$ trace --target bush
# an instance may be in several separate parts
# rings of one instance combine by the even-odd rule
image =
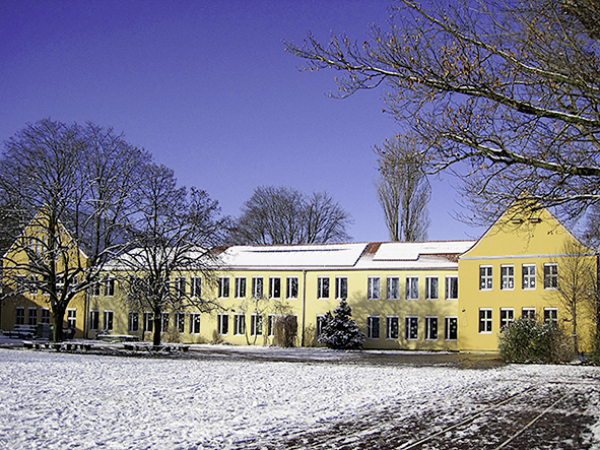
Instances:
[[[351,316],[351,308],[343,298],[339,305],[334,311],[334,315],[329,312],[326,314],[318,341],[324,344],[331,349],[342,350],[361,349],[366,339],[366,334],[362,333],[356,323]]]
[[[568,340],[555,323],[551,322],[541,322],[531,318],[523,318],[515,321],[506,326],[501,333],[499,346],[501,358],[508,362],[527,363],[533,363],[569,361],[573,357]]]
[[[297,336],[297,331],[298,327],[297,322],[297,317],[294,315],[285,315],[277,318],[274,328],[274,345],[282,347],[294,347],[294,343]]]

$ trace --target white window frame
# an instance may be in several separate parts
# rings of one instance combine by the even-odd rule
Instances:
[[[177,333],[182,334],[185,332],[185,313],[183,312],[175,312],[174,315],[174,329]]]
[[[164,333],[168,332],[169,328],[170,316],[168,312],[162,312],[161,315],[161,319],[160,323],[161,327],[160,333]]]
[[[234,315],[234,330],[233,334],[236,335],[245,335],[246,329],[246,324],[245,317],[246,317],[244,313],[237,313],[235,314]]]
[[[387,300],[400,300],[400,277],[396,276],[388,276],[386,281],[387,283]]]
[[[251,330],[250,332],[251,336],[260,336],[262,335],[263,323],[263,314],[253,313],[251,316]]]
[[[115,294],[115,280],[116,279],[107,277],[104,281],[104,296],[107,297],[113,297]]]
[[[281,298],[281,277],[277,276],[271,276],[273,277],[269,277],[269,298],[272,299],[277,299]]]
[[[134,311],[130,311],[128,315],[128,332],[137,332],[139,329],[139,313]]]
[[[489,265],[483,265],[479,267],[479,291],[489,291],[493,289],[493,266]]]
[[[191,289],[190,296],[194,298],[201,298],[202,296],[202,277],[198,276],[195,276],[190,278]]]
[[[89,329],[92,330],[99,330],[100,328],[100,311],[98,310],[90,310],[90,324]]]
[[[536,319],[537,315],[536,308],[534,307],[523,307],[521,311],[521,317],[523,318],[527,318]]]
[[[458,300],[458,276],[445,276],[445,300]]]
[[[261,276],[256,276],[252,277],[252,298],[255,299],[260,299],[264,297],[264,278]]]
[[[506,326],[515,321],[514,313],[514,308],[500,308],[500,328],[501,330]]]
[[[329,299],[330,291],[330,277],[328,276],[319,276],[317,280],[317,298],[320,299]]]
[[[544,322],[551,322],[555,324],[558,324],[558,308],[552,307],[545,307],[544,310]]]
[[[444,326],[444,337],[445,341],[458,341],[458,316],[446,316]],[[453,333],[456,337],[451,337]]]
[[[479,326],[478,331],[479,329],[479,334],[491,334],[493,329],[493,312],[492,308],[479,308],[479,318],[478,322]]]
[[[405,340],[410,341],[414,341],[418,340],[418,336],[419,320],[418,316],[405,316]]]
[[[180,276],[175,278],[175,282],[176,296],[179,298],[185,297],[187,288],[187,282],[186,277]]]
[[[514,265],[500,265],[500,272],[501,277],[500,290],[514,290],[515,282]]]
[[[554,290],[558,289],[558,284],[559,280],[558,275],[558,263],[544,263],[544,289],[549,290]]]
[[[235,277],[235,298],[245,298],[246,296],[247,282],[246,277]]]
[[[439,320],[437,316],[425,316],[425,340],[432,341],[437,341],[439,338]]]
[[[267,334],[270,338],[274,336],[275,326],[278,315],[273,314],[269,314],[267,318]]]
[[[147,311],[143,313],[143,327],[144,332],[153,332],[154,322],[153,312],[147,312]]]
[[[335,281],[336,285],[335,286],[335,300],[347,299],[348,291],[348,277],[344,276],[336,276]]]
[[[104,310],[103,315],[103,330],[108,331],[110,331],[114,329],[114,311],[110,310]]]
[[[71,309],[67,309],[67,328],[76,328],[77,320],[77,310],[74,308],[69,308]]]
[[[221,298],[229,298],[230,290],[230,277],[226,276],[221,276],[218,280],[218,297]]]
[[[439,278],[436,276],[427,276],[425,282],[426,280],[426,300],[439,300]]]
[[[522,264],[522,290],[535,290],[537,282],[536,277],[536,272],[537,272],[535,264]]]
[[[391,340],[399,340],[399,316],[386,316],[386,339]]]
[[[194,334],[195,335],[200,334],[201,328],[201,314],[197,312],[194,312],[189,314],[189,326],[190,334]]]
[[[406,276],[405,294],[406,300],[419,300],[419,276]]]
[[[381,281],[379,276],[368,276],[367,297],[368,300],[380,300],[381,296]]]
[[[289,299],[298,299],[299,285],[298,277],[294,276],[288,276],[286,279],[286,298]]]
[[[371,315],[367,317],[367,338],[371,340],[375,340],[380,339],[381,335],[380,330],[381,325],[380,320],[380,316]]]
[[[221,335],[228,335],[229,331],[229,314],[224,313],[220,313],[217,315],[218,323],[218,334]]]

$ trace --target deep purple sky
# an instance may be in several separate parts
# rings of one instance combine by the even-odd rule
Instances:
[[[333,31],[364,41],[370,23],[386,25],[389,0],[185,0],[96,1],[4,0],[0,1],[0,140],[4,141],[26,125],[46,117],[68,123],[90,121],[123,132],[128,141],[151,152],[157,161],[174,169],[180,184],[205,189],[221,206],[224,214],[237,216],[242,205],[259,185],[287,185],[304,192],[327,191],[352,215],[354,222],[349,231],[355,241],[380,241],[388,238],[373,182],[377,176],[372,148],[397,131],[399,126],[383,112],[383,90],[360,92],[346,100],[329,99],[326,94],[335,90],[334,71],[311,73],[299,71],[305,62],[284,51],[283,40],[302,41],[309,30],[325,43]],[[434,181],[430,213],[429,239],[462,239],[480,236],[481,231],[454,220],[451,214],[459,208],[454,199],[459,195],[450,185],[457,181]]]

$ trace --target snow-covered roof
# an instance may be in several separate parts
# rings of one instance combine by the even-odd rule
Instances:
[[[461,254],[473,246],[476,241],[441,241],[437,242],[433,241],[431,242],[398,242],[382,243],[377,250],[373,257],[373,261],[416,261],[423,255]]]

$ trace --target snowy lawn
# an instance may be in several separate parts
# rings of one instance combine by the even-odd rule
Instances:
[[[575,366],[508,366],[487,370],[472,370],[443,367],[373,366],[332,363],[262,362],[243,360],[164,359],[133,358],[23,350],[0,349],[0,448],[41,448],[56,449],[75,448],[243,448],[245,443],[258,442],[274,443],[309,431],[324,430],[336,423],[375,417],[383,411],[393,411],[399,421],[416,413],[437,415],[443,421],[479,408],[482,399],[493,402],[531,386],[557,382],[577,383],[582,380],[599,380],[600,368]],[[588,439],[600,445],[600,407],[595,399],[586,411],[597,419]],[[315,352],[320,360],[329,356],[337,362],[339,354],[318,349],[297,349],[303,352]]]

